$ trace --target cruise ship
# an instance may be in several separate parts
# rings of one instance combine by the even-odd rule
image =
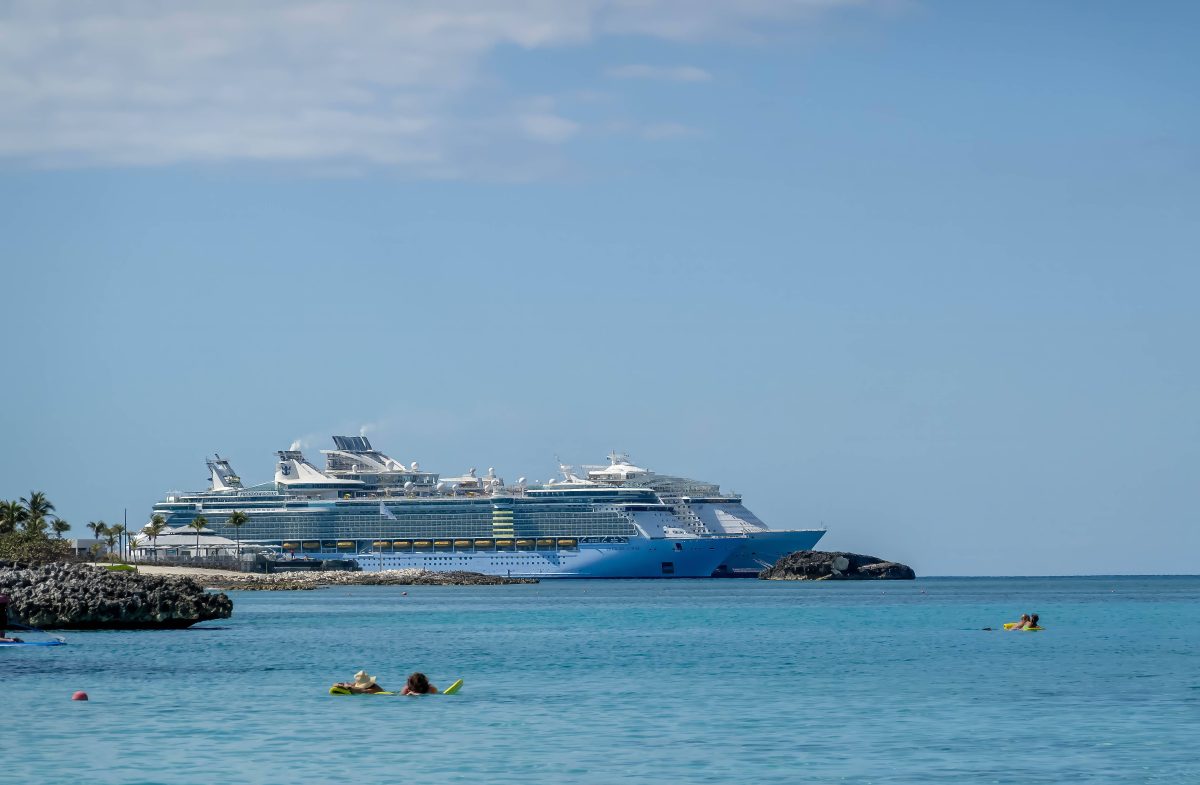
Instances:
[[[811,550],[826,532],[824,528],[775,530],[770,528],[744,505],[739,494],[721,492],[719,485],[683,477],[659,474],[632,464],[627,454],[612,452],[607,466],[584,466],[585,476],[580,478],[571,466],[559,463],[565,482],[575,487],[586,485],[601,487],[644,488],[654,491],[685,530],[702,537],[737,537],[739,544],[714,571],[715,577],[750,577],[771,566],[783,556],[799,550]]]
[[[415,461],[407,466],[374,449],[365,436],[335,436],[333,450],[324,450],[325,469],[318,469],[297,449],[279,451],[273,481],[246,487],[225,458],[209,458],[210,488],[195,492],[171,492],[153,508],[172,527],[182,526],[202,514],[214,530],[232,533],[225,520],[236,509],[249,517],[240,530],[241,541],[277,549],[285,557],[354,559],[365,570],[407,569],[464,570],[516,577],[632,578],[699,577],[735,573],[752,538],[748,530],[762,524],[733,497],[693,497],[657,491],[631,476],[616,478],[627,464],[612,462],[609,472],[527,485],[524,478],[509,486],[490,469],[480,478],[474,469],[456,478],[423,471]],[[660,481],[659,476],[641,469],[648,481]],[[728,511],[742,509],[742,518]]]

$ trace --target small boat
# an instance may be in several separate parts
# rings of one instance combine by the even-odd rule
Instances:
[[[427,549],[431,546],[431,542],[427,540],[418,540],[413,542],[413,547],[416,549]]]
[[[452,546],[452,542],[448,540],[439,540],[434,542],[434,546],[440,548],[448,548]]]
[[[281,547],[285,550],[296,550],[301,546],[297,543],[291,542],[284,542]]]
[[[472,547],[472,540],[455,540],[453,545],[457,548],[468,548]]]
[[[319,550],[321,546],[321,543],[316,541],[306,541],[302,543],[305,550]]]
[[[337,548],[351,548],[355,546],[355,543],[351,541],[337,541]]]
[[[517,548],[530,548],[534,547],[534,541],[530,539],[518,539],[515,543]]]
[[[555,548],[555,539],[538,539],[536,544],[538,548]]]
[[[576,548],[578,543],[576,539],[559,539],[557,542],[559,548],[564,548],[571,549]]]
[[[513,540],[509,539],[499,539],[495,541],[496,546],[501,547],[511,547],[513,544]]]
[[[395,548],[399,548],[406,549],[412,547],[413,543],[407,540],[400,540],[392,542]]]
[[[375,541],[371,544],[376,548],[387,548],[391,547],[391,541]]]
[[[474,547],[477,549],[490,549],[493,545],[492,540],[480,539],[475,539],[474,542]]]

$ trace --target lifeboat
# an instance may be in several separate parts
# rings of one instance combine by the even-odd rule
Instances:
[[[468,548],[472,547],[472,540],[455,540],[453,545],[457,548]]]
[[[442,548],[447,548],[452,546],[452,542],[448,540],[438,540],[433,543],[435,547]]]
[[[530,548],[534,547],[534,541],[529,539],[519,539],[514,542],[518,548]]]
[[[558,547],[561,548],[572,549],[577,547],[578,543],[576,539],[559,539],[557,542]]]
[[[329,549],[333,549],[337,547],[337,541],[321,541],[321,547]]]
[[[387,548],[391,547],[391,541],[375,541],[371,544],[376,548]]]
[[[482,539],[474,540],[474,547],[477,549],[490,549],[493,545],[492,540]]]
[[[296,550],[301,546],[297,543],[291,542],[284,542],[281,547],[285,550]]]
[[[495,543],[497,547],[513,547],[513,540],[509,539],[498,539]]]
[[[406,549],[412,547],[413,543],[410,541],[402,540],[392,542],[395,548],[401,548]]]
[[[555,539],[537,539],[537,548],[553,548],[555,545]]]
[[[431,546],[431,542],[427,540],[417,540],[412,543],[413,547],[417,549],[427,549]]]
[[[305,550],[319,550],[321,546],[321,543],[316,541],[306,541],[302,543]]]

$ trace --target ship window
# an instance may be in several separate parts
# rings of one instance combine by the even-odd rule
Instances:
[[[661,570],[663,575],[672,575],[674,572],[674,562],[661,562]]]

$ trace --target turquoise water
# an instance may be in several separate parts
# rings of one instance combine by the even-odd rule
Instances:
[[[890,783],[969,782],[1015,783],[1200,781],[1200,578],[1068,578],[1060,579],[932,579],[898,583],[773,583],[754,581],[568,581],[504,587],[414,587],[350,587],[298,593],[234,593],[235,617],[184,632],[68,633],[71,646],[0,651],[1,757],[6,781],[22,783],[314,783],[567,782],[726,783],[752,781]],[[422,669],[440,686],[464,677],[462,694],[445,698],[330,697],[326,687],[362,668],[398,689],[409,670]],[[1041,613],[1046,633],[982,632],[1027,610]],[[77,688],[91,693],[88,704],[68,700]]]

